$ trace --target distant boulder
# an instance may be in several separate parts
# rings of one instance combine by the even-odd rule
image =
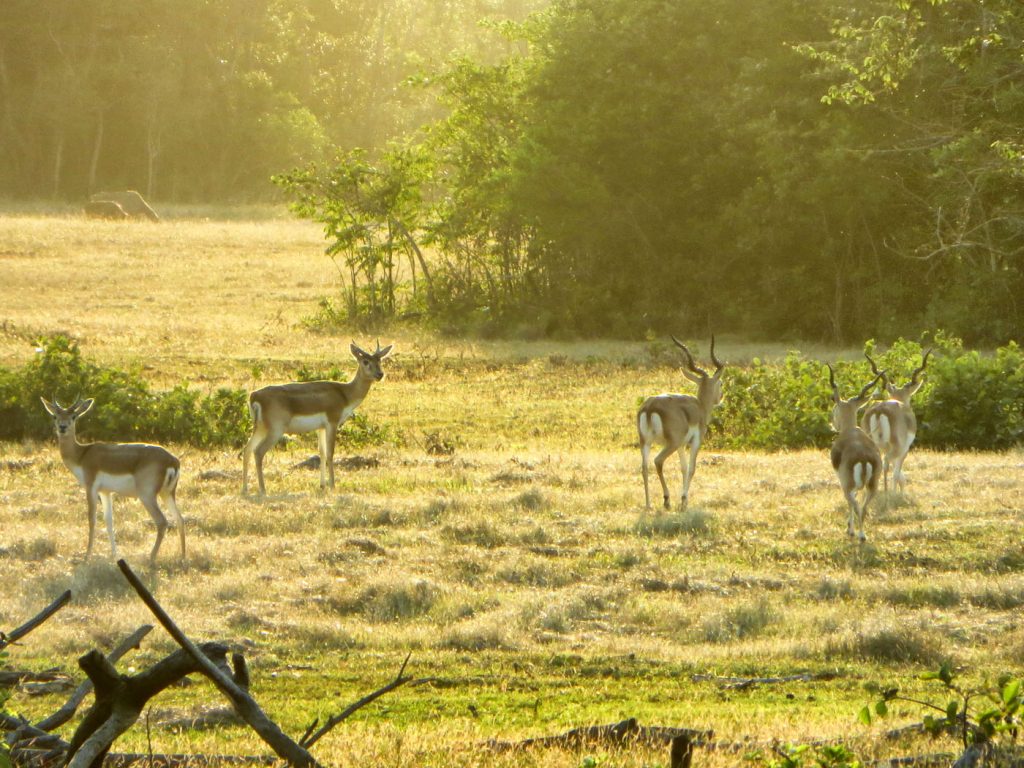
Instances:
[[[100,200],[98,201],[91,201],[85,204],[83,212],[87,218],[98,219],[123,220],[130,218],[128,214],[119,203],[109,200]]]
[[[154,221],[160,221],[159,217],[140,194],[134,190],[123,190],[125,191],[99,192],[91,195],[90,200],[94,202],[116,202],[130,217],[144,217]]]

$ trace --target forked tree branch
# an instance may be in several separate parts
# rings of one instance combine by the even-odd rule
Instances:
[[[363,707],[391,691],[410,682],[414,679],[403,675],[411,655],[411,651],[402,664],[397,675],[392,681],[375,691],[363,697],[327,720],[321,728],[310,735],[319,721],[314,721],[307,729],[299,743],[304,747],[308,749],[336,726]]]
[[[92,680],[87,679],[81,683],[68,700],[60,709],[37,723],[36,728],[45,731],[51,731],[66,723],[72,718],[84,699],[93,688]],[[113,664],[120,660],[129,650],[137,649],[146,635],[153,629],[152,625],[142,625],[118,645],[107,655],[107,659]]]
[[[217,687],[232,703],[238,713],[274,751],[277,755],[292,765],[302,768],[319,765],[315,758],[303,747],[292,740],[262,710],[256,701],[221,669],[205,656],[174,622],[141,581],[123,558],[116,563],[129,583],[161,624],[171,636],[199,665],[199,671],[211,679]]]

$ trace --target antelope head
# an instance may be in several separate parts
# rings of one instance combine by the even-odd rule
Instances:
[[[860,409],[869,402],[871,393],[877,382],[885,376],[884,372],[875,371],[875,376],[861,391],[857,396],[843,401],[840,395],[831,364],[826,364],[829,374],[834,404],[832,419],[835,430],[841,432],[857,427],[857,415]]]
[[[82,400],[80,395],[72,406],[64,408],[53,398],[49,401],[42,397],[40,398],[48,413],[52,416],[58,438],[69,434],[73,435],[76,420],[89,411],[95,403],[93,399]]]
[[[909,405],[911,397],[923,386],[923,378],[919,378],[926,368],[929,357],[934,350],[930,348],[923,355],[921,365],[913,371],[910,381],[900,388],[891,382],[885,372],[879,372],[875,361],[865,352],[865,356],[871,365],[872,371],[877,376],[881,376],[883,384],[891,399],[898,401],[905,405]]]
[[[686,359],[686,368],[682,369],[683,376],[698,385],[698,399],[712,407],[716,406],[722,401],[722,386],[721,377],[725,367],[725,363],[719,360],[715,353],[715,339],[713,334],[711,338],[710,356],[716,367],[714,374],[710,374],[705,370],[696,365],[693,355],[686,346],[673,335],[672,340],[682,351]]]
[[[350,347],[352,354],[358,362],[361,371],[372,381],[381,381],[384,377],[384,372],[381,363],[392,351],[393,345],[381,348],[378,339],[375,353],[371,353],[364,351],[353,340]]]

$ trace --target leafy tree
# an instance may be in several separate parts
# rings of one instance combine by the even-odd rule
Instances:
[[[861,112],[886,114],[907,128],[878,142],[875,170],[890,179],[893,193],[904,200],[905,221],[888,236],[888,248],[917,267],[916,283],[931,297],[923,313],[925,321],[953,329],[971,341],[1007,339],[1016,333],[1022,318],[1017,299],[1024,284],[1024,62],[1019,55],[1024,39],[1024,6],[1015,0],[871,0],[846,9],[833,25],[833,41],[827,46],[803,46],[801,50],[821,63],[834,79],[824,95],[825,102],[861,106]]]

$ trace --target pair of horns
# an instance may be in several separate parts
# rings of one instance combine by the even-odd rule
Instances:
[[[923,356],[921,365],[912,372],[910,384],[918,384],[918,376],[926,369],[929,356],[933,353],[933,348],[929,348]],[[888,387],[888,379],[886,371],[880,372],[874,360],[865,352],[865,356],[871,366],[872,372],[883,378],[883,383]]]
[[[52,396],[50,401],[52,405],[63,410],[73,410],[79,406],[83,402],[80,393],[76,397],[74,403],[69,407],[65,407],[61,406],[54,395]]]
[[[376,349],[373,355],[379,354],[381,350],[381,346],[379,340],[379,336],[376,341]],[[351,343],[356,348],[362,351],[360,346],[353,339]]]
[[[696,365],[694,358],[687,346],[680,341],[673,335],[671,335],[673,342],[682,350],[686,357],[687,367],[693,372],[705,378],[709,377],[708,373]],[[715,337],[713,333],[711,337],[710,356],[716,367],[715,376],[724,368],[725,364],[716,357],[715,350]]]
[[[855,399],[859,400],[865,398],[874,387],[878,381],[885,376],[885,372],[875,369],[874,372],[876,375],[860,392]],[[841,399],[833,370],[831,364],[826,363],[829,372],[830,380],[830,384],[832,388],[834,400],[838,403]]]

